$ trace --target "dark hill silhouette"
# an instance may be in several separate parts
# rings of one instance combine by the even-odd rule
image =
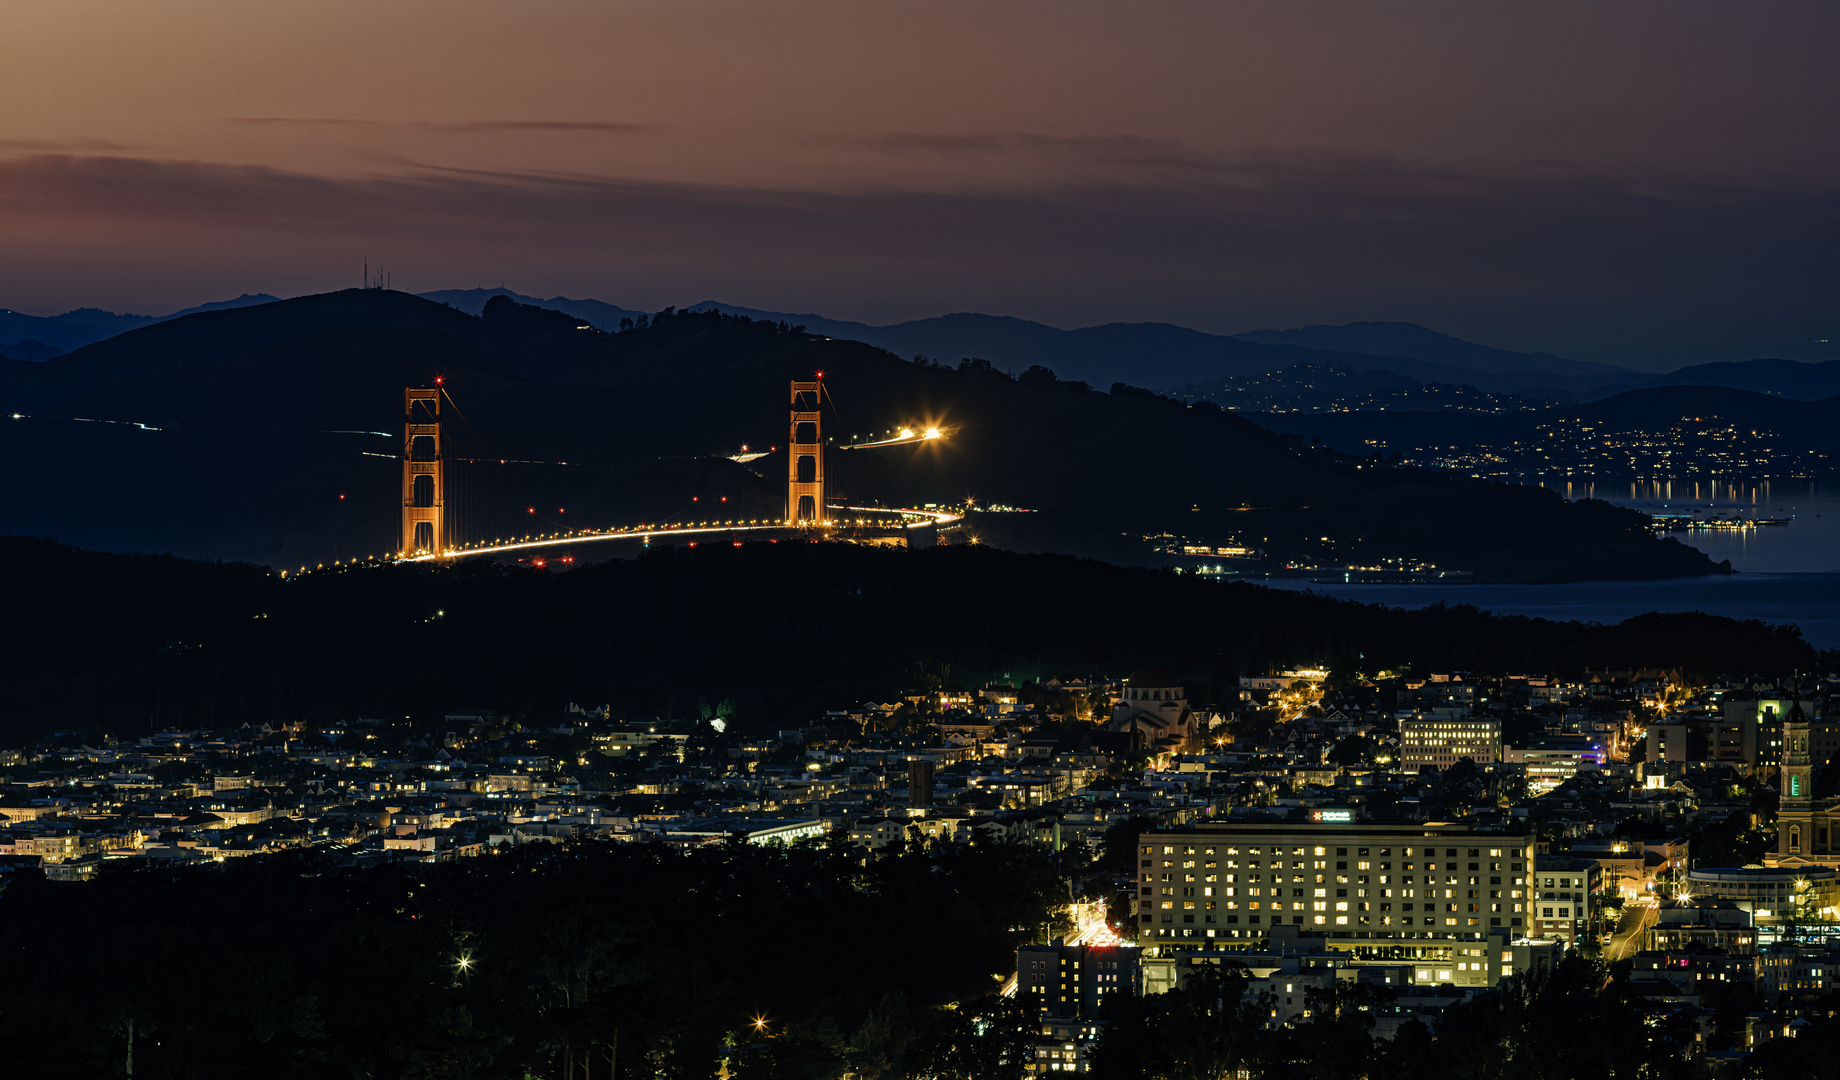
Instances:
[[[40,388],[52,401],[82,388],[136,373],[204,366],[253,352],[300,334],[353,327],[425,327],[440,330],[470,343],[482,345],[489,339],[481,321],[440,305],[398,292],[353,289],[262,304],[197,313],[135,329],[44,363]]]
[[[953,361],[964,356],[982,357],[1013,373],[1038,364],[1101,388],[1117,380],[1161,389],[1232,376],[1267,374],[1298,363],[1338,365],[1360,373],[1382,369],[1426,383],[1446,383],[1558,402],[1595,400],[1644,385],[1722,385],[1811,400],[1840,393],[1840,362],[1821,364],[1766,360],[1700,365],[1656,378],[1610,365],[1482,346],[1408,322],[1364,322],[1218,335],[1162,323],[1119,323],[1065,330],[1018,318],[961,313],[882,326],[805,314],[787,314],[706,301],[689,310],[720,310],[761,320],[804,325],[814,334],[869,343],[907,357],[917,354]],[[269,294],[246,294],[156,317],[82,308],[47,318],[0,310],[0,355],[40,362],[132,330],[200,313],[275,302]],[[532,297],[501,288],[435,290],[420,296],[476,317],[493,297],[567,314],[607,333],[642,313],[592,298]]]
[[[68,352],[133,329],[191,314],[273,302],[278,298],[268,294],[243,294],[236,298],[199,305],[162,316],[116,313],[94,308],[80,308],[54,316],[31,316],[0,308],[0,344],[12,344],[27,340],[60,352]],[[47,356],[16,357],[41,361]]]
[[[884,326],[825,319],[819,316],[770,313],[707,301],[691,310],[719,310],[754,318],[798,322],[814,333],[866,342],[903,356],[921,355],[953,361],[964,356],[988,359],[1000,368],[1020,372],[1034,365],[1049,367],[1063,378],[1105,387],[1118,380],[1156,388],[1171,387],[1211,376],[1264,373],[1304,360],[1324,360],[1319,352],[1261,345],[1163,323],[1120,323],[1068,330],[1014,317],[960,313]],[[1368,356],[1338,358],[1365,367]]]
[[[1484,445],[1503,438],[1531,438],[1534,421],[1526,416],[1452,412],[1427,412],[1400,410],[1348,412],[1244,413],[1249,418],[1272,431],[1308,439],[1320,439],[1323,444],[1344,453],[1357,454],[1371,451],[1371,446],[1383,446],[1393,451],[1414,448]]]
[[[1104,387],[1115,380],[1162,389],[1229,377],[1270,373],[1299,363],[1335,365],[1359,372],[1385,370],[1425,382],[1455,383],[1499,393],[1519,393],[1561,400],[1576,400],[1613,387],[1619,389],[1645,381],[1645,375],[1612,367],[1491,349],[1409,324],[1368,324],[1404,327],[1444,347],[1422,350],[1429,356],[1481,356],[1496,367],[1489,370],[1414,355],[1254,340],[1247,337],[1210,334],[1164,323],[1116,323],[1068,331],[1018,318],[961,313],[885,326],[826,319],[817,315],[768,312],[708,301],[692,307],[806,325],[812,333],[867,342],[904,356],[921,355],[949,360],[966,356],[984,358],[1005,369],[1019,372],[1034,364],[1051,368],[1064,377]]]
[[[1840,395],[1821,400],[1797,400],[1721,385],[1672,385],[1635,390],[1606,399],[1561,410],[1560,415],[1603,422],[1623,430],[1655,429],[1688,417],[1717,416],[1742,423],[1798,435],[1829,436],[1840,419]]]
[[[998,367],[1019,372],[1037,364],[1051,368],[1062,377],[1105,387],[1118,380],[1159,389],[1218,375],[1259,373],[1280,368],[1305,357],[1296,351],[1240,342],[1235,339],[1162,323],[1116,324],[1066,330],[1015,317],[959,313],[883,326],[828,319],[819,316],[764,312],[706,300],[690,310],[718,310],[754,318],[803,324],[813,333],[869,343],[904,357],[922,355],[952,362],[964,357],[987,358]]]
[[[1321,440],[1327,445],[1354,454],[1373,444],[1399,450],[1465,446],[1499,446],[1511,441],[1538,442],[1540,426],[1570,419],[1594,421],[1618,432],[1658,432],[1686,421],[1720,419],[1774,435],[1774,443],[1782,447],[1813,450],[1840,460],[1840,395],[1817,401],[1803,401],[1716,385],[1685,385],[1641,388],[1593,402],[1540,412],[1499,415],[1468,415],[1444,412],[1382,411],[1329,413],[1247,414],[1270,430]]]
[[[1656,386],[1719,386],[1805,401],[1815,401],[1840,395],[1840,360],[1809,363],[1783,359],[1755,359],[1747,361],[1695,365],[1659,377],[1650,384]]]
[[[1061,551],[1135,562],[1153,558],[1144,537],[1166,533],[1223,543],[1238,538],[1302,562],[1403,556],[1493,577],[1673,576],[1713,570],[1699,552],[1649,536],[1641,516],[1599,504],[1568,504],[1540,489],[1484,485],[1378,466],[1284,440],[1239,417],[1154,396],[1077,390],[1044,375],[1019,382],[982,365],[958,370],[912,363],[861,342],[828,340],[790,327],[712,313],[665,312],[627,333],[580,330],[572,318],[500,305],[498,318],[480,319],[406,294],[352,290],[183,318],[133,332],[0,381],[0,394],[34,396],[31,420],[0,426],[0,446],[24,481],[0,530],[45,532],[90,546],[178,551],[291,565],[389,549],[394,544],[394,466],[402,387],[443,374],[461,411],[448,426],[456,470],[452,495],[476,517],[459,523],[481,537],[528,529],[714,516],[691,498],[729,494],[751,507],[776,506],[783,459],[765,458],[749,470],[714,457],[783,441],[786,380],[824,369],[837,406],[827,431],[840,438],[922,421],[946,426],[950,438],[916,447],[833,452],[830,465],[836,495],[897,505],[975,499],[1036,509],[1034,514],[974,514],[985,539],[1022,550]],[[60,420],[59,416],[138,422],[161,430]],[[661,465],[674,458],[704,460],[695,467]]]
[[[178,310],[160,318],[163,321],[203,312],[223,310],[272,303],[282,299],[271,294],[263,293],[245,293],[231,299],[209,302]]]
[[[111,417],[157,416],[162,427],[202,430],[231,418],[249,418],[254,430],[282,432],[320,427],[349,429],[379,426],[376,399],[394,389],[399,406],[402,386],[428,384],[439,374],[464,398],[528,381],[515,370],[445,333],[423,327],[385,326],[314,331],[290,336],[249,353],[203,365],[140,371],[76,391],[59,402],[60,408],[74,413]]]
[[[1795,630],[1696,614],[1643,616],[1612,626],[1493,616],[1462,605],[1409,611],[1053,556],[1028,556],[970,547],[908,552],[791,544],[681,549],[555,575],[470,564],[331,572],[285,582],[253,566],[77,551],[34,538],[0,537],[0,588],[23,617],[0,621],[0,654],[11,662],[0,736],[11,744],[53,728],[93,724],[126,735],[157,728],[413,714],[419,726],[462,704],[552,717],[570,700],[614,700],[633,715],[692,716],[698,702],[737,698],[744,732],[772,731],[837,706],[885,697],[917,679],[916,662],[947,663],[965,680],[1071,670],[1122,674],[1149,662],[1236,689],[1238,675],[1305,661],[1348,671],[1409,664],[1418,669],[1582,671],[1586,668],[1680,667],[1695,675],[1808,671],[1817,659]],[[1156,618],[1105,618],[1094,606],[1127,599]],[[1026,618],[966,618],[974,611],[1027,611]]]
[[[3,348],[6,356],[17,361],[37,363],[63,355],[68,351],[34,339],[29,338],[4,344]]]
[[[156,317],[134,314],[122,314],[95,308],[79,308],[53,316],[33,316],[10,310],[0,309],[0,344],[32,339],[69,351],[157,321]]]
[[[1634,374],[1627,369],[1607,364],[1571,360],[1543,353],[1525,353],[1484,346],[1408,322],[1357,322],[1340,325],[1314,325],[1286,330],[1260,330],[1235,335],[1239,340],[1276,345],[1385,356],[1398,356],[1490,373],[1541,371],[1565,375]]]
[[[418,293],[420,297],[451,306],[469,314],[480,315],[493,297],[502,296],[518,303],[566,313],[589,323],[599,329],[610,332],[617,330],[622,318],[634,318],[651,313],[622,307],[594,299],[576,299],[559,296],[544,298],[525,295],[505,288],[488,289],[482,287],[473,289],[449,289]]]

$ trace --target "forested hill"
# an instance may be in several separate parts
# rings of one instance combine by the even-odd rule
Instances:
[[[13,482],[0,527],[112,550],[160,550],[294,566],[394,548],[391,460],[404,386],[443,377],[461,412],[449,435],[479,458],[512,462],[455,501],[483,532],[493,500],[570,508],[569,525],[593,527],[668,519],[704,496],[727,495],[751,517],[779,516],[786,465],[774,456],[743,467],[725,459],[742,447],[783,442],[786,380],[824,370],[833,402],[825,434],[841,441],[915,422],[938,423],[949,437],[925,446],[830,455],[833,494],[856,501],[1008,504],[1037,512],[984,522],[985,539],[1023,550],[1064,552],[1127,562],[1154,561],[1149,537],[1180,536],[1205,544],[1250,543],[1278,559],[1332,565],[1398,559],[1509,580],[1684,576],[1718,569],[1696,550],[1651,536],[1641,516],[1600,503],[1569,504],[1542,489],[1480,484],[1309,448],[1206,405],[1189,406],[1147,393],[1100,392],[1038,370],[1013,379],[985,364],[921,365],[857,342],[827,340],[788,326],[711,313],[666,312],[616,333],[602,333],[562,313],[496,300],[477,317],[399,292],[354,290],[189,316],[125,334],[47,363],[0,369],[0,407],[25,416],[0,428]]]
[[[437,719],[457,707],[485,707],[539,719],[558,714],[568,701],[616,702],[631,715],[696,717],[700,706],[735,700],[735,732],[768,731],[934,679],[969,685],[1076,671],[1120,676],[1146,662],[1164,665],[1197,685],[1237,686],[1237,676],[1295,664],[1361,669],[1581,672],[1585,669],[1679,668],[1698,674],[1775,674],[1814,669],[1818,657],[1795,630],[1696,614],[1643,616],[1610,627],[1490,615],[1465,606],[1406,611],[1161,571],[969,546],[906,551],[789,543],[671,549],[560,573],[469,562],[337,570],[286,580],[255,566],[80,551],[32,538],[0,538],[0,588],[12,614],[0,628],[0,746],[60,728],[93,727],[135,736],[154,729],[383,715]]]

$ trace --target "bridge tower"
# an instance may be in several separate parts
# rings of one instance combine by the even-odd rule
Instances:
[[[827,512],[825,493],[821,428],[821,407],[822,383],[817,381],[802,382],[795,380],[791,382],[790,405],[789,476],[786,518],[789,523],[816,525],[825,520]]]
[[[444,464],[441,444],[440,399],[443,391],[438,388],[405,388],[405,439],[402,458],[401,552],[406,555],[420,553],[440,554],[448,544],[444,529]]]

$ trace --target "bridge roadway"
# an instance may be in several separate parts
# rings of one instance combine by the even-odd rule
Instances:
[[[527,538],[522,540],[451,548],[443,552],[397,556],[396,562],[419,562],[474,555],[486,555],[537,550],[627,539],[642,539],[772,532],[803,533],[811,528],[783,520],[736,520],[723,522],[710,522],[578,531]],[[900,528],[908,529],[949,524],[961,519],[962,515],[950,511],[853,507],[835,507],[853,513],[891,515],[901,518]],[[832,520],[828,527],[894,527],[894,523],[878,523],[852,519],[847,522]]]

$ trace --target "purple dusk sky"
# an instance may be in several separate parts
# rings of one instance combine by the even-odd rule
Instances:
[[[881,322],[973,309],[1066,325],[1160,319],[1220,332],[1370,318],[1412,320],[1499,345],[1650,367],[1794,352],[1840,329],[1840,9],[1829,3],[1177,3],[522,1],[13,0],[0,58],[0,305],[42,315],[82,305],[155,313],[244,292],[299,293],[355,285],[365,256],[410,291],[489,284],[651,308],[707,300]]]

